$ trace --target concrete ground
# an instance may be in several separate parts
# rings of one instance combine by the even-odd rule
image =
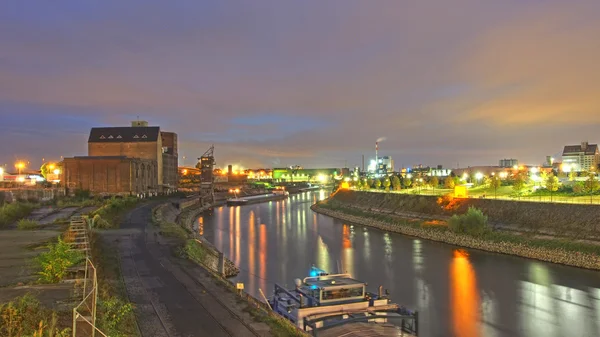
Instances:
[[[152,203],[141,206],[130,212],[119,230],[106,231],[101,234],[106,242],[112,242],[119,250],[124,281],[130,301],[134,303],[136,318],[143,336],[209,336],[213,337],[228,336],[270,336],[269,328],[265,323],[256,322],[243,310],[244,306],[236,299],[236,295],[215,283],[201,267],[186,260],[175,257],[167,240],[161,237],[151,223],[151,209],[158,203]]]
[[[42,252],[46,243],[60,235],[60,231],[48,230],[22,231],[18,230],[0,230],[0,303],[5,303],[16,297],[31,293],[46,306],[60,311],[72,306],[74,290],[72,284],[63,284],[41,285],[35,284],[38,278],[33,260]]]

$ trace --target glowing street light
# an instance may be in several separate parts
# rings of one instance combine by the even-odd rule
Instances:
[[[484,177],[483,173],[479,172],[478,171],[475,175],[475,177],[478,181],[482,179]]]
[[[23,162],[17,162],[15,165],[15,166],[18,170],[18,175],[21,175],[21,170],[25,167],[25,163]]]
[[[54,169],[53,172],[55,175],[59,175],[61,171],[59,170],[61,169],[56,168],[58,169]]]
[[[4,170],[1,166],[0,168],[0,175],[3,175],[4,174]]]

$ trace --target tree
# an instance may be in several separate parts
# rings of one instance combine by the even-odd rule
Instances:
[[[586,192],[590,194],[590,203],[593,203],[593,194],[600,189],[600,185],[596,177],[595,173],[591,172],[588,173],[588,177],[586,180],[584,184],[584,188]]]
[[[372,188],[374,183],[373,179],[369,178],[367,180],[368,189]]]
[[[559,181],[557,177],[552,173],[553,174],[549,174],[545,182],[545,185],[546,189],[550,191],[550,200],[552,203],[552,200],[553,192],[557,191],[559,186]]]
[[[444,180],[444,187],[448,189],[454,189],[455,185],[456,185],[455,180],[453,177],[446,177]]]
[[[490,178],[490,185],[494,190],[494,195],[496,199],[497,197],[497,190],[501,185],[501,178],[496,175],[495,175]]]
[[[401,183],[399,178],[397,177],[399,176],[394,175],[391,179],[391,183],[393,190],[395,190],[397,191],[401,189]]]
[[[404,177],[402,181],[403,185],[407,188],[410,188],[412,184],[412,180],[410,178],[406,177]]]
[[[570,171],[569,174],[569,181],[574,181],[575,173],[576,172]]]
[[[430,184],[434,190],[439,186],[439,179],[435,176],[431,178],[430,183]]]
[[[374,182],[374,187],[375,189],[379,189],[381,186],[381,181],[379,179],[375,179]]]
[[[492,182],[492,178],[488,176],[484,176],[483,180],[483,184],[486,188],[491,186]]]
[[[391,184],[390,179],[387,177],[383,177],[382,180],[382,185],[386,191],[389,191],[389,188]]]
[[[520,198],[525,187],[525,179],[523,175],[521,174],[517,174],[514,179],[513,184],[513,190],[514,194]]]

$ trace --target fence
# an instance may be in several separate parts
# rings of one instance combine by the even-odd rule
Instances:
[[[73,310],[73,337],[92,337],[99,336],[108,337],[96,327],[96,311],[98,294],[97,271],[90,258],[90,249],[91,249],[88,232],[89,228],[86,219],[80,216],[71,217],[69,232],[72,236],[72,249],[82,251],[86,256],[83,279],[77,277],[76,288],[83,287],[81,292],[82,300]]]

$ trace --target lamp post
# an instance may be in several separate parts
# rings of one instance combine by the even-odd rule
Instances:
[[[21,175],[21,171],[25,166],[26,165],[22,162],[17,162],[15,165],[15,166],[18,170],[18,174],[19,176]]]

